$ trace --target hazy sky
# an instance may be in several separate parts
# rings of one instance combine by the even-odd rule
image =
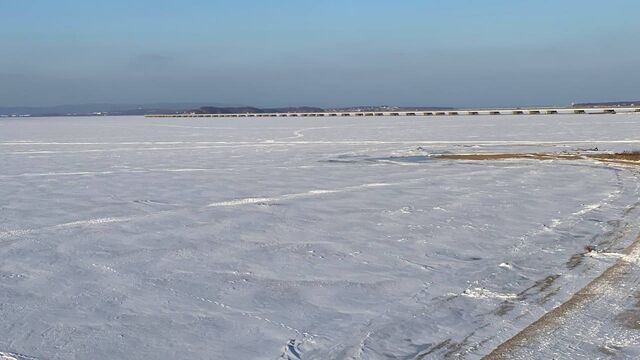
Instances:
[[[640,1],[634,0],[281,0],[0,0],[0,106],[99,103],[191,102],[266,106],[299,105],[335,106],[371,104],[477,106],[564,104],[575,101],[640,99]]]

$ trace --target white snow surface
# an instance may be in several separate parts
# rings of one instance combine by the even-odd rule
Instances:
[[[640,193],[637,168],[615,166],[593,161],[448,161],[431,159],[430,154],[490,152],[555,152],[597,148],[600,152],[640,149],[640,115],[611,115],[325,118],[165,118],[121,117],[0,119],[0,359],[381,359],[480,358],[579,290],[617,260],[617,254],[637,237]],[[638,354],[636,339],[605,339],[621,354]],[[586,245],[593,245],[606,256],[583,256]]]

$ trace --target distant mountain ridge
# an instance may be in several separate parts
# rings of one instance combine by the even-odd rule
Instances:
[[[305,113],[324,112],[324,109],[315,107],[293,107],[271,108],[260,108],[248,106],[238,107],[220,107],[207,106],[194,110],[189,111],[198,114],[231,114],[238,113],[236,114],[249,113],[283,113],[290,112]]]
[[[24,106],[0,107],[0,115],[9,116],[88,116],[111,115],[138,115],[168,113],[178,113],[188,111],[196,107],[203,106],[203,103],[151,103],[149,104],[74,104],[36,107],[32,106]]]

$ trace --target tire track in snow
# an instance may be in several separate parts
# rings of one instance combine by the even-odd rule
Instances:
[[[150,151],[202,150],[222,148],[265,147],[304,145],[360,145],[364,146],[373,145],[464,145],[487,146],[524,146],[547,145],[614,144],[640,144],[640,140],[588,140],[528,141],[506,140],[488,140],[486,141],[476,140],[450,141],[416,140],[404,140],[388,141],[366,140],[354,141],[350,140],[328,141],[319,140],[317,141],[284,141],[272,140],[253,142],[238,142],[184,143],[190,145],[200,145],[198,146],[162,147],[136,147],[101,149],[59,150],[34,150],[12,151],[2,153],[2,155],[72,154],[87,153]]]
[[[426,178],[418,178],[405,181],[393,183],[371,183],[345,187],[336,189],[319,189],[302,192],[270,197],[255,197],[236,199],[212,203],[204,207],[204,209],[208,208],[238,206],[267,203],[278,201],[321,196],[321,195],[359,191],[368,189],[402,185],[418,182]],[[74,228],[88,226],[106,225],[109,224],[127,222],[138,219],[163,214],[168,214],[183,210],[183,209],[161,211],[154,213],[121,217],[111,217],[95,218],[64,223],[32,229],[19,229],[0,231],[0,243],[12,238],[29,235],[45,230]]]
[[[0,232],[0,241],[15,237],[23,236],[33,234],[45,230],[73,228],[87,226],[91,226],[127,222],[137,217],[133,216],[131,217],[109,217],[88,219],[58,224],[35,229],[21,229],[4,231]]]
[[[235,199],[224,201],[211,203],[206,207],[218,207],[239,206],[255,204],[269,203],[278,201],[302,198],[313,197],[328,194],[342,193],[363,190],[371,188],[388,187],[388,186],[401,185],[423,179],[418,179],[409,181],[393,183],[372,183],[346,187],[337,189],[326,189],[312,190],[304,192],[287,194],[271,197],[254,197]]]
[[[299,139],[305,137],[304,133],[308,131],[316,130],[329,129],[334,129],[339,128],[341,127],[330,126],[326,126],[324,127],[314,127],[299,129],[294,131],[292,136],[279,139],[280,140]]]
[[[254,143],[250,144],[235,144],[200,146],[168,147],[144,147],[122,148],[100,149],[63,150],[34,150],[16,151],[3,153],[3,155],[35,155],[58,154],[72,154],[95,153],[131,152],[154,151],[166,151],[189,150],[197,150],[220,149],[229,148],[252,147],[264,147],[287,146],[291,144],[285,143]]]
[[[0,175],[0,179],[30,178],[49,177],[67,177],[74,176],[78,177],[85,176],[96,176],[120,174],[135,174],[158,173],[193,173],[216,172],[246,171],[256,169],[253,167],[246,166],[244,167],[210,168],[151,168],[147,169],[143,168],[135,168],[128,170],[115,170],[93,171],[58,172],[34,173],[26,173],[7,175]],[[286,170],[299,169],[306,169],[334,167],[339,167],[340,165],[331,166],[326,164],[320,165],[310,165],[288,166],[278,166],[270,167],[270,169]]]

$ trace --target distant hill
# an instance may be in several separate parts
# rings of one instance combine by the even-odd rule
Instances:
[[[0,107],[0,115],[9,116],[89,116],[112,115],[137,115],[167,113],[181,113],[202,105],[201,103],[157,103],[155,104],[77,104],[39,107]]]
[[[93,104],[65,105],[42,107],[0,107],[0,117],[13,116],[103,116],[134,115],[173,114],[193,113],[198,114],[267,113],[310,113],[333,112],[354,112],[358,111],[373,112],[408,111],[440,111],[455,110],[455,107],[419,106],[415,107],[403,106],[358,106],[334,108],[325,108],[305,106],[292,107],[261,108],[252,106],[224,105],[206,105],[195,103],[157,103],[155,104]],[[574,108],[607,107],[629,107],[640,106],[640,100],[636,101],[597,102],[587,103],[577,103],[570,105]]]
[[[385,106],[360,106],[325,109],[318,107],[301,106],[295,107],[260,108],[251,106],[224,106],[220,105],[210,106],[194,103],[159,103],[157,104],[97,104],[65,105],[42,107],[0,107],[0,116],[35,116],[39,117],[54,116],[111,116],[126,115],[171,114],[189,113],[202,114],[262,113],[318,113],[330,111],[418,111],[452,110],[448,107],[407,107]]]
[[[220,107],[207,106],[194,110],[189,111],[198,114],[231,114],[254,113],[285,113],[289,112],[304,113],[324,112],[325,110],[321,108],[311,107],[293,107],[271,108],[260,108],[247,106],[241,107]]]

